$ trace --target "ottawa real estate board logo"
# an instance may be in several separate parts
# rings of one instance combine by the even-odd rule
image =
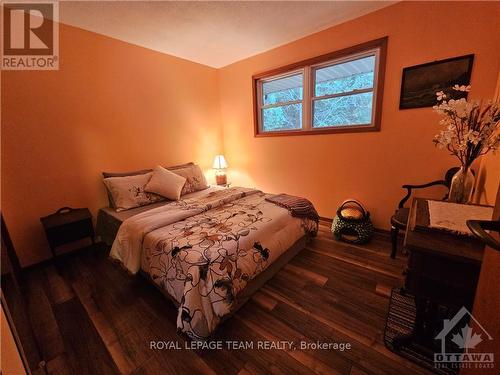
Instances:
[[[1,62],[2,70],[59,70],[59,3],[54,1],[40,1],[4,0],[1,7],[2,12]]]
[[[493,338],[465,307],[462,307],[451,320],[445,319],[443,323],[443,328],[434,339],[441,341],[441,348],[440,352],[434,354],[434,362],[436,368],[466,369],[479,369],[483,370],[495,368],[494,353],[488,352],[483,352],[476,347],[484,341],[491,341]],[[473,325],[474,329],[470,327]]]

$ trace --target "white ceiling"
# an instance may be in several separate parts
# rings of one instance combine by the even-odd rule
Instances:
[[[258,54],[302,37],[395,3],[397,1],[78,1],[60,1],[60,21],[64,23],[209,66],[219,68],[251,56]]]

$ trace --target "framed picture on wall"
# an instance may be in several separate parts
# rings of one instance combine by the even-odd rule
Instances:
[[[456,91],[451,89],[455,84],[462,85],[469,85],[471,76],[474,54],[467,55],[404,68],[403,70],[399,108],[404,109],[428,107],[434,106],[437,102],[435,93],[439,91],[445,92],[448,98],[458,99],[467,97],[467,92]]]

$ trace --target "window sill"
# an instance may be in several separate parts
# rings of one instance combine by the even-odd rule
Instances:
[[[300,130],[296,131],[292,130],[286,131],[259,132],[254,134],[255,138],[264,137],[291,136],[304,135],[334,134],[341,133],[348,133],[371,132],[375,132],[380,131],[380,127],[370,125],[366,126],[354,126],[342,127],[328,128],[312,130]]]

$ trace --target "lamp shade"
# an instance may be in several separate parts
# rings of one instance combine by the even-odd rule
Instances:
[[[213,169],[226,169],[228,166],[226,161],[223,155],[216,155],[213,162]]]

